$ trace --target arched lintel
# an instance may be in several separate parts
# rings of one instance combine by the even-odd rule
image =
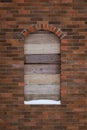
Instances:
[[[24,29],[20,34],[20,38],[18,39],[23,40],[28,36],[28,35],[36,32],[37,31],[43,30],[44,31],[48,31],[53,33],[61,40],[63,40],[64,39],[66,35],[64,34],[60,28],[55,27],[55,26],[48,23],[48,21],[36,21],[38,22],[34,25],[30,25],[27,29]]]

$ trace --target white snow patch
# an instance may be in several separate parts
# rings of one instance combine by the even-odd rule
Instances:
[[[31,104],[36,105],[40,105],[38,104],[43,105],[43,104],[46,105],[44,104],[50,105],[48,104],[53,105],[57,105],[61,104],[61,101],[50,100],[46,100],[42,99],[41,100],[37,100],[25,101],[24,102],[25,105],[33,105]]]

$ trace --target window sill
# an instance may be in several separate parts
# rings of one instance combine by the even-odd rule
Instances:
[[[61,103],[61,101],[50,100],[46,100],[42,99],[41,100],[37,100],[25,101],[24,102],[25,105],[60,105]]]

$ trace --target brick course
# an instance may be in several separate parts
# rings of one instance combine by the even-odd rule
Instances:
[[[86,44],[87,40],[86,35],[87,37],[87,30],[86,28],[87,24],[87,20],[86,16],[87,12],[87,4],[86,0],[80,0],[82,1],[76,0],[40,0],[0,0],[0,59],[0,130],[87,130],[87,84],[86,85],[87,77],[87,62],[86,58],[87,52],[87,46]],[[48,30],[56,33],[58,28],[62,30],[63,34],[60,39],[61,43],[61,100],[62,104],[58,106],[54,105],[53,106],[47,105],[38,105],[34,106],[30,105],[24,105],[24,43],[23,39],[24,39],[23,35],[29,34],[28,29],[32,34],[34,30],[39,30],[40,28],[44,28],[44,30]],[[57,33],[58,37],[62,33]],[[44,23],[45,24],[39,24]]]

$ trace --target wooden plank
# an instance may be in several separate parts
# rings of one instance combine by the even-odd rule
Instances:
[[[24,75],[25,85],[27,85],[30,84],[28,85],[33,84],[59,84],[60,82],[60,74],[33,74],[29,75]]]
[[[45,54],[37,55],[39,54],[34,55],[36,54],[32,55],[27,55],[29,54],[25,55],[24,59],[25,61],[25,63],[33,64],[34,63],[41,63],[39,64],[44,63],[42,64],[48,63],[55,64],[58,63],[56,64],[60,63],[60,54],[47,54],[49,55]]]
[[[60,85],[25,85],[24,89],[24,93],[27,94],[56,94],[60,93]]]
[[[56,94],[57,95],[53,94],[55,95],[51,94],[26,94],[24,95],[24,99],[25,101],[34,100],[44,99],[53,100],[58,100],[56,101],[60,100],[60,95]]]
[[[60,44],[54,43],[56,44],[51,44],[45,43],[47,44],[25,44],[24,47],[24,54],[59,54],[60,52]]]
[[[29,35],[25,40],[25,44],[45,44],[43,43],[47,44],[45,43],[51,44],[60,43],[60,42],[57,36],[52,33],[51,33],[44,31],[39,31],[34,34],[33,32],[33,34],[29,34]]]
[[[24,73],[25,75],[34,74],[60,74],[60,64],[58,65],[54,64],[50,65],[52,64],[37,64],[31,65],[25,64],[24,69]]]

